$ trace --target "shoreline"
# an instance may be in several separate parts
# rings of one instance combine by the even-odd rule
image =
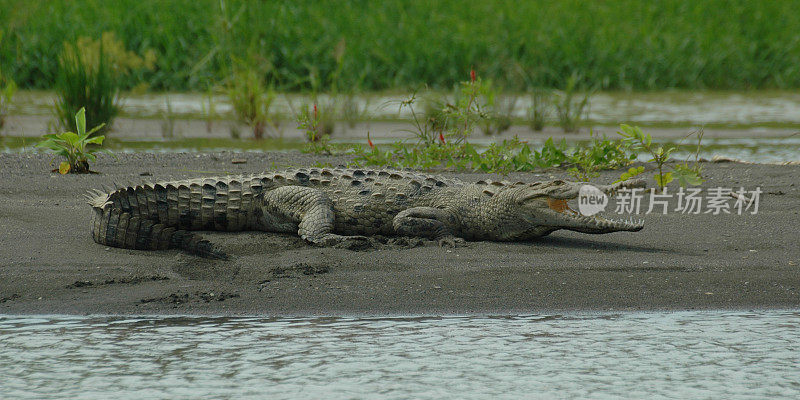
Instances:
[[[176,118],[168,120],[160,118],[118,117],[114,120],[109,137],[131,140],[212,139],[253,139],[250,127],[233,119],[215,119],[210,124],[202,118]],[[702,126],[705,139],[786,138],[798,134],[797,127],[789,124],[772,126],[762,123],[746,126],[717,126],[701,123],[667,124],[663,125],[642,123],[634,121],[629,124],[639,125],[654,137],[674,141],[682,139]],[[479,141],[500,141],[517,137],[522,140],[543,141],[547,139],[588,140],[592,138],[592,131],[596,135],[616,136],[619,124],[590,122],[581,125],[579,132],[566,133],[553,122],[540,131],[534,131],[527,124],[514,123],[501,134],[485,135],[480,131],[471,139]],[[364,142],[368,130],[372,138],[390,141],[414,138],[414,134],[408,131],[412,127],[407,120],[368,120],[351,123],[344,121],[334,121],[333,140]],[[36,139],[54,130],[55,118],[50,115],[12,115],[7,116],[1,136]],[[276,127],[268,126],[264,138],[291,140],[303,140],[304,133],[294,120],[279,120]]]
[[[800,307],[800,250],[796,245],[800,223],[800,166],[732,163],[704,163],[704,190],[712,187],[763,188],[758,215],[688,215],[677,213],[639,215],[646,220],[643,232],[591,236],[562,230],[532,243],[469,242],[465,247],[445,250],[428,241],[412,249],[378,242],[376,249],[365,251],[310,247],[296,236],[258,232],[208,233],[203,235],[233,256],[231,261],[209,261],[173,251],[142,251],[107,248],[93,242],[89,234],[90,210],[81,196],[86,190],[112,184],[230,173],[256,173],[274,167],[346,163],[346,157],[309,155],[295,152],[223,153],[122,153],[117,160],[102,155],[92,167],[100,175],[59,175],[49,173],[51,156],[43,154],[0,154],[0,226],[0,315],[46,314],[50,315],[299,316],[361,316],[382,317],[464,315],[477,316],[571,312],[796,309]],[[529,181],[567,178],[565,171],[548,170],[537,173],[514,173],[505,179]],[[493,176],[479,173],[442,173],[469,181]],[[605,171],[594,181],[606,183],[618,178],[619,171]],[[231,164],[233,158],[248,160],[242,164]]]

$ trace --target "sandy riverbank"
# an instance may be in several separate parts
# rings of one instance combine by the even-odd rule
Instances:
[[[647,225],[642,232],[592,236],[560,231],[535,243],[470,243],[465,247],[444,250],[430,243],[410,249],[387,245],[361,252],[308,246],[295,236],[264,233],[210,233],[206,235],[234,257],[229,261],[208,261],[174,251],[148,252],[108,248],[93,243],[89,234],[90,210],[80,196],[85,190],[106,184],[229,173],[259,172],[275,166],[343,163],[343,159],[292,153],[218,153],[210,154],[120,154],[119,159],[103,158],[92,167],[102,174],[60,176],[49,173],[49,155],[0,154],[0,313],[286,315],[530,313],[563,310],[604,310],[800,308],[800,167],[732,163],[704,164],[708,180],[702,187],[763,188],[758,215],[685,215],[678,213],[642,215]],[[514,174],[513,179],[534,181],[566,176],[561,171],[536,174]],[[597,181],[610,182],[619,174],[607,171]],[[453,174],[465,180],[478,180],[482,174]],[[231,164],[233,159],[247,159],[247,164]]]

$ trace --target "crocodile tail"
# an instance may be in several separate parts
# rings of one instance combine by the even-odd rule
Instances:
[[[113,201],[109,194],[96,191],[91,193],[86,197],[94,212],[92,226],[92,236],[95,242],[112,247],[143,250],[181,249],[189,253],[209,258],[227,259],[226,254],[198,235],[186,230],[179,229],[160,223],[157,218],[150,217],[133,209],[126,209],[117,202]]]

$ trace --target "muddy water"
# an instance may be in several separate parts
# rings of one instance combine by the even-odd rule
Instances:
[[[249,398],[497,398],[798,398],[800,394],[800,314],[796,311],[753,311],[749,312],[697,312],[417,318],[249,318],[0,316],[0,398],[28,399]]]
[[[771,126],[794,127],[800,126],[800,93],[790,91],[718,92],[686,91],[667,91],[663,92],[604,92],[591,95],[589,119],[601,125],[615,125],[621,122],[645,124],[682,125],[698,125],[717,124],[730,127],[767,125]],[[167,93],[161,94],[126,95],[122,102],[124,115],[140,118],[161,118],[168,114],[178,118],[190,118],[205,119],[209,114],[216,118],[226,118],[230,116],[232,109],[229,99],[221,94],[209,98],[201,94]],[[408,94],[381,94],[377,93],[348,98],[343,96],[334,98],[322,95],[317,98],[320,107],[328,108],[350,104],[356,119],[406,119],[411,116],[408,108],[400,109],[400,102],[409,98]],[[51,92],[24,91],[17,94],[9,114],[36,115],[51,115],[54,96]],[[510,110],[510,115],[519,118],[525,118],[531,105],[530,96],[521,94],[500,96],[496,102],[500,110]],[[310,104],[311,98],[307,96],[289,94],[276,96],[272,106],[272,112],[291,117],[304,104]],[[424,109],[425,96],[420,96],[416,106],[418,112]],[[447,92],[427,96],[431,98],[446,98]]]

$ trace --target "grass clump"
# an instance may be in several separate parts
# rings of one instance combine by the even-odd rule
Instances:
[[[551,90],[543,88],[535,88],[529,93],[531,106],[528,111],[528,115],[531,129],[535,131],[542,131],[552,112],[553,102]]]
[[[175,136],[175,128],[176,120],[171,101],[170,100],[168,95],[165,99],[165,109],[161,113],[161,125],[160,123],[162,137],[166,139],[173,139]]]
[[[518,98],[514,93],[506,96],[499,96],[502,92],[500,88],[490,80],[486,80],[484,92],[480,99],[482,105],[482,109],[485,115],[478,122],[479,127],[484,134],[488,136],[502,133],[511,127],[514,111]]]
[[[4,128],[9,107],[17,90],[16,83],[11,79],[3,75],[1,70],[0,73],[0,132]]]
[[[351,129],[355,127],[357,122],[363,121],[368,116],[369,98],[359,96],[361,92],[357,88],[346,92],[342,98],[341,111],[341,115]]]
[[[266,86],[260,74],[253,68],[240,68],[234,71],[233,78],[229,86],[228,94],[232,104],[234,112],[239,120],[251,127],[255,139],[263,139],[266,127],[272,122],[270,111],[271,106],[275,98],[275,92],[272,86]]]
[[[94,153],[102,151],[107,152],[109,151],[100,147],[103,143],[105,137],[101,135],[92,137],[90,136],[103,128],[103,123],[86,132],[86,122],[85,109],[81,108],[75,115],[75,124],[77,128],[76,132],[66,132],[59,134],[49,134],[42,136],[46,139],[37,144],[36,147],[42,147],[47,149],[56,155],[67,159],[61,162],[58,168],[55,170],[62,174],[73,173],[87,173],[91,172],[89,168],[89,161],[95,162],[96,158]]]
[[[73,117],[81,109],[85,109],[86,119],[91,125],[104,127],[100,132],[108,131],[120,110],[119,101],[119,93],[122,86],[122,78],[133,71],[144,68],[152,68],[155,61],[155,53],[150,51],[143,57],[125,49],[124,45],[112,32],[105,32],[98,41],[87,37],[81,37],[74,43],[65,43],[63,51],[58,58],[59,66],[55,87],[56,95],[55,109],[58,122],[63,129],[74,131],[78,130]]]
[[[0,65],[0,133],[4,126],[9,107],[17,90],[17,86],[14,80],[2,73],[2,65]],[[0,43],[1,45],[4,34],[2,30],[0,30]]]
[[[553,105],[554,105],[559,124],[566,133],[570,133],[577,132],[581,122],[586,119],[588,113],[589,99],[592,92],[586,92],[581,96],[578,92],[578,77],[574,74],[568,79],[566,87],[563,91],[557,91]]]

